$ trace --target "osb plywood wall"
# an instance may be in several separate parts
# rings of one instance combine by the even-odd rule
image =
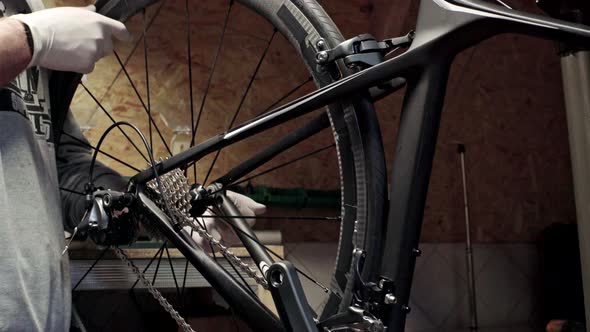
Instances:
[[[429,193],[422,237],[424,241],[461,241],[465,236],[459,161],[455,144],[462,141],[467,147],[467,174],[473,233],[476,241],[533,241],[541,229],[554,222],[573,222],[575,214],[559,62],[552,43],[517,35],[505,35],[494,38],[466,51],[457,58],[451,74]],[[186,44],[186,14],[184,1],[168,0],[160,10],[151,7],[146,14],[145,24],[149,27],[147,42],[149,53],[151,110],[169,146],[175,133],[191,127]],[[245,87],[272,35],[270,26],[238,5],[232,12],[227,33],[205,105],[197,138],[199,142],[226,129],[240,103]],[[417,9],[417,1],[356,0],[350,1],[322,0],[322,4],[347,38],[367,31],[381,38],[404,34],[412,28]],[[299,60],[290,53],[288,43],[276,34],[235,123],[247,120],[273,103],[275,99],[306,80],[308,76]],[[191,18],[194,102],[197,112],[203,98],[228,2],[208,0],[193,3]],[[148,133],[147,115],[114,57],[110,56],[98,63],[95,72],[89,75],[84,84],[118,120],[132,121]],[[261,178],[255,183],[278,187],[337,188],[336,168],[333,151],[319,155],[306,163],[294,164],[283,172]],[[144,24],[143,16],[139,15],[127,23],[135,37],[133,42],[117,44],[117,50],[145,103],[147,102],[143,44],[140,37]],[[84,90],[80,89],[74,101],[73,110],[80,124],[86,128],[89,139],[94,143],[110,122]],[[278,128],[271,135],[259,136],[225,150],[220,156],[212,176],[222,174],[223,170],[295,127],[295,123]],[[392,159],[403,94],[399,93],[377,103],[389,166]],[[335,225],[325,224],[314,229],[309,225],[275,223],[262,225],[282,229],[286,239],[295,240],[323,238],[315,235],[335,230]],[[142,168],[146,163],[120,134],[114,133],[104,149]],[[274,160],[270,167],[327,144],[331,134],[327,132],[317,136],[304,148],[294,149]],[[510,1],[515,8],[536,12],[534,1]],[[198,165],[198,179],[202,180],[211,161],[209,156]],[[166,151],[158,137],[154,136],[154,148],[158,156],[165,157]],[[58,5],[85,5],[89,1],[57,0]],[[123,173],[132,174],[131,170],[102,159]],[[308,83],[298,93],[310,92],[314,85]]]

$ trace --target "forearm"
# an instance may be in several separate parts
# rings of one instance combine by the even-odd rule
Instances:
[[[23,24],[17,20],[9,18],[2,18],[0,21],[0,45],[3,45],[0,48],[0,87],[7,85],[11,81],[20,73],[27,68],[32,56]]]

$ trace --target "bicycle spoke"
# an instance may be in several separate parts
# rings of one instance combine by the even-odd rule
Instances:
[[[113,156],[112,155],[101,150],[99,150],[99,153],[103,154],[111,159],[116,161],[125,166],[137,172],[141,172],[141,170]],[[92,145],[76,137],[62,130],[61,134],[65,135],[71,138],[81,144],[94,150],[96,150],[96,147],[92,146]]]
[[[214,216],[201,216],[200,218],[218,218],[238,219],[236,218],[249,219],[272,220],[274,219],[279,220],[313,220],[336,221],[341,221],[341,217],[317,216],[258,216],[233,215],[216,215]]]
[[[218,62],[220,51],[222,47],[224,40],[228,24],[231,11],[233,4],[233,0],[230,0],[229,4],[224,21],[223,27],[214,57],[212,66],[209,73],[203,97],[200,104],[199,111],[196,122],[193,126],[191,142],[191,147],[194,146],[197,133],[201,118],[207,98],[209,90],[211,85],[212,79],[214,73]]]
[[[101,103],[95,97],[87,87],[81,82],[79,83],[88,94],[96,103],[98,106],[111,121],[113,124],[117,122],[116,121]],[[136,150],[142,157],[145,161],[149,163],[148,159],[146,157],[141,151],[138,146],[134,143],[124,130],[120,127],[119,126],[119,131],[123,134],[128,141]]]
[[[242,275],[232,262],[224,256],[222,254],[221,258],[222,257],[227,261],[238,276],[244,284],[245,288],[249,290],[255,296],[256,296],[250,288]],[[201,218],[201,222],[197,221],[200,219],[196,218],[195,219],[201,226],[204,230],[208,232],[205,221]],[[211,251],[214,258],[217,262],[217,258],[215,252],[215,251],[211,243],[209,243],[210,245]]]
[[[83,193],[78,191],[66,188],[60,187],[59,189],[63,191],[64,191],[75,194],[83,196],[87,195]]]
[[[104,94],[102,95],[101,100],[103,100],[110,92],[120,76],[122,72],[122,69],[120,69],[115,76],[115,77],[107,88]],[[159,15],[161,11],[161,10],[166,2],[166,0],[163,0],[156,10],[156,11],[153,16],[150,20],[147,30],[150,28],[155,20]],[[135,52],[139,46],[139,41],[137,41],[129,54],[126,58],[124,62],[125,65],[127,65],[132,56],[136,53]]]
[[[207,232],[208,232],[207,226],[205,220],[201,218],[201,220],[198,219],[200,218],[195,218],[195,222],[196,220],[202,228]],[[215,251],[212,244],[210,242],[209,244],[210,248],[214,259],[217,259],[215,252]]]
[[[149,115],[149,120],[153,125],[154,128],[158,134],[162,142],[170,156],[172,156],[172,153],[161,132],[150,113],[149,114],[148,109],[141,96],[138,90],[130,76],[126,68],[121,59],[116,51],[114,51],[115,56],[121,67],[127,79],[143,107],[145,112]]]
[[[146,11],[144,7],[143,12],[143,41],[144,51],[145,73],[146,79],[147,101],[148,119],[149,135],[149,139],[151,151],[153,155],[153,141],[152,128],[152,124],[150,120],[151,116],[151,103],[150,92],[149,69],[148,55],[147,36],[147,30]]]
[[[501,0],[494,0],[503,6],[509,9],[513,9],[513,8]]]
[[[222,256],[230,265],[234,271],[238,276],[244,284],[245,288],[249,290],[253,296],[257,296],[256,295],[251,289],[242,275],[233,263],[228,259],[224,256],[222,254],[221,258]],[[206,221],[201,218],[201,220],[199,223],[204,230],[208,232],[206,225]],[[210,248],[213,256],[216,261],[217,261],[217,257],[216,256],[215,251],[211,243],[210,244]],[[199,221],[199,218],[195,218],[195,220]]]
[[[234,271],[238,276],[244,285],[246,289],[250,292],[253,297],[258,297],[251,288],[243,276],[233,263],[228,259],[224,257],[226,260],[230,265]]]
[[[181,293],[182,296],[181,299],[183,303],[184,305],[184,301],[182,299],[184,299],[184,295],[186,283],[188,269],[189,261],[190,260],[186,259],[186,264],[185,264],[183,280],[182,284]],[[192,228],[190,234],[191,238],[192,238],[194,231]]]
[[[313,151],[291,160],[256,174],[250,177],[241,180],[230,185],[238,185],[256,178],[274,171],[281,168],[289,165],[296,162],[307,158],[324,151],[331,148],[335,146],[335,144],[331,144],[324,147]]]
[[[257,296],[251,289],[242,275],[232,262],[223,256],[222,256],[230,265],[234,271],[238,276],[244,284],[245,287],[250,291],[253,296]],[[185,266],[185,275],[183,280],[182,291],[182,295],[184,298],[185,285],[186,281],[186,277],[188,269],[188,259]],[[207,231],[206,222],[205,224],[204,220],[199,220],[199,218],[195,218],[195,220],[199,225],[201,227],[206,231]],[[214,260],[217,262],[217,257],[215,252],[213,246],[209,243]],[[193,234],[193,231],[191,228],[191,238]]]
[[[184,298],[186,285],[186,281],[188,270],[188,266],[189,262],[187,259],[185,266],[183,279],[181,295],[181,300],[184,304]],[[206,232],[207,228],[205,223],[203,219],[199,220],[198,218],[195,218],[195,220]],[[211,243],[209,243],[210,248],[214,259],[216,260],[217,258],[215,252]],[[194,229],[191,229],[190,235],[192,239],[192,237],[194,233]]]
[[[167,245],[164,245],[164,246],[171,271],[174,281],[178,297],[178,298],[180,302],[180,297],[181,295],[179,286],[177,280],[175,272],[170,255],[169,250]]]
[[[164,251],[164,246],[166,245],[167,241],[165,241],[156,253],[150,260],[144,269],[143,271],[144,275],[158,255],[160,254],[163,249]],[[130,291],[134,291],[133,290],[136,286],[138,283],[140,279],[138,277],[130,289]]]
[[[102,258],[106,252],[111,248],[108,247],[103,250],[95,261],[91,264],[90,268],[86,271],[82,277],[76,284],[72,289],[72,292],[76,290],[77,288],[87,276],[93,269],[96,265]]]
[[[236,182],[231,183],[224,187],[214,191],[210,194],[215,194],[222,191],[227,189],[229,187],[238,185],[256,178],[274,171],[283,167],[285,167],[291,164],[309,157],[331,148],[335,146],[335,144],[331,144],[324,147],[313,151],[296,158],[283,163],[254,175]]]
[[[191,137],[195,137],[195,132],[194,105],[193,88],[193,84],[192,77],[193,79],[192,64],[192,52],[191,39],[190,12],[190,8],[188,0],[185,0],[186,19],[187,41],[187,51],[189,78],[189,91],[190,105]],[[196,164],[192,166],[193,172],[194,181],[197,182],[197,175]],[[192,148],[192,140],[190,145]]]
[[[274,108],[281,102],[292,95],[305,85],[313,80],[314,79],[310,76],[307,80],[302,83],[301,83],[289,91],[284,95],[274,102],[263,111],[258,114],[257,116],[259,116],[273,109]]]
[[[249,81],[245,91],[236,110],[228,127],[227,130],[230,130],[234,124],[241,109],[248,95],[259,70],[265,58],[277,32],[275,28],[257,64],[254,72]],[[222,150],[223,149],[219,149],[216,153],[214,158],[208,170],[207,174],[203,183],[206,184],[209,177]]]
[[[155,285],[156,278],[158,273],[161,261],[164,252],[163,249],[160,253],[157,263],[156,267],[152,281],[152,285],[156,286]]]

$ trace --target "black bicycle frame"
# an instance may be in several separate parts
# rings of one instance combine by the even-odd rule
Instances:
[[[401,77],[408,83],[401,116],[392,175],[390,201],[381,273],[394,281],[397,301],[387,322],[388,331],[400,331],[404,328],[415,261],[419,253],[418,244],[445,92],[450,67],[456,54],[477,43],[499,33],[514,32],[590,46],[590,28],[540,16],[522,13],[480,1],[466,0],[421,0],[414,42],[405,53],[334,83],[243,124],[223,134],[214,137],[156,165],[159,175],[177,168],[182,168],[212,152],[295,118],[390,80]],[[215,267],[212,259],[191,249],[189,242],[169,227],[162,226],[164,231],[191,262],[218,290],[229,304],[238,308],[237,313],[254,328],[265,330],[282,330],[280,323],[255,299],[245,300],[252,297],[231,276]],[[328,123],[319,116],[312,129],[302,127],[292,139],[285,138],[278,146],[273,146],[234,169],[223,179],[237,179],[281,151],[312,135]],[[153,169],[146,169],[132,178],[131,184],[139,186],[154,178]],[[256,241],[246,241],[246,247],[253,252],[264,251]],[[164,214],[158,213],[163,224],[167,222]],[[237,223],[246,223],[238,218]]]
[[[253,296],[250,291],[245,288],[246,286],[237,281],[210,257],[192,240],[191,236],[179,227],[174,227],[167,215],[156,206],[143,192],[141,187],[137,196],[138,203],[142,205],[142,209],[150,213],[153,218],[153,223],[164,236],[178,248],[181,252],[191,263],[208,281],[212,286],[231,306],[235,313],[248,323],[249,326],[256,330],[269,331],[280,331],[284,330],[283,326],[276,316],[259,301],[257,297]]]

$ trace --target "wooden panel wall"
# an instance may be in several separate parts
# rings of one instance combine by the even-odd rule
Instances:
[[[458,56],[451,73],[428,200],[422,237],[424,241],[461,241],[464,237],[462,195],[456,142],[466,143],[469,199],[475,240],[481,242],[534,240],[541,229],[553,222],[573,222],[575,215],[565,117],[561,87],[559,60],[551,43],[523,36],[503,35],[486,41]],[[175,131],[190,124],[184,0],[167,0],[149,29],[148,38],[152,110],[166,140],[170,142]],[[203,115],[204,125],[197,136],[197,142],[226,128],[239,104],[244,88],[272,34],[270,26],[238,6],[232,13],[228,31]],[[368,31],[379,37],[390,37],[404,34],[413,27],[418,1],[354,0],[348,1],[322,0],[322,4],[347,38]],[[276,35],[267,56],[237,119],[238,124],[263,110],[281,95],[306,79],[307,74],[297,58],[292,55],[285,40]],[[191,13],[194,100],[197,110],[203,97],[227,2],[209,0],[195,5]],[[116,59],[111,56],[100,62],[85,84],[107,109],[112,110],[117,119],[136,122],[145,133],[149,129],[143,108],[120,70]],[[337,188],[337,173],[324,171],[336,168],[334,153],[326,153],[307,163],[293,165],[286,173],[266,177],[258,183],[278,187]],[[119,44],[117,48],[122,59],[129,59],[127,68],[143,99],[147,103],[143,48],[140,38],[144,23],[141,16],[132,19],[128,26],[135,36],[134,43]],[[389,166],[392,159],[403,94],[399,93],[377,103]],[[95,143],[109,121],[84,91],[80,90],[75,98],[73,109],[80,123],[88,128],[88,137]],[[214,175],[296,125],[292,124],[278,129],[271,135],[256,138],[221,153]],[[321,226],[314,230],[310,225],[272,223],[272,228],[282,228],[288,241],[316,239],[323,229],[334,230],[334,225]],[[137,166],[146,164],[120,135],[114,133],[105,148]],[[331,138],[329,132],[316,137],[305,149],[296,149],[274,161],[273,166],[324,144]],[[510,1],[515,8],[535,11],[533,1]],[[165,147],[154,137],[154,148],[159,156],[165,156]],[[56,0],[57,4],[83,5],[88,1]],[[210,157],[199,168],[199,178],[203,179]],[[132,172],[105,159],[107,163],[127,174]],[[156,8],[147,11],[147,21],[154,17]],[[299,93],[311,91],[313,85],[307,84]]]

